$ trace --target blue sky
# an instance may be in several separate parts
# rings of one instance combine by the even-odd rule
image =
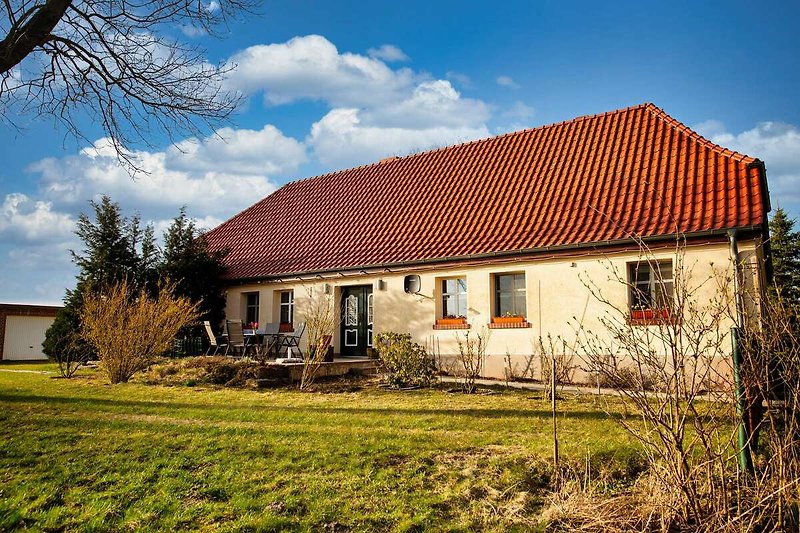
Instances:
[[[774,205],[781,205],[800,217],[800,6],[798,2],[440,2],[319,2],[295,1],[265,3],[261,13],[231,24],[228,38],[219,40],[174,29],[175,37],[204,46],[210,61],[238,64],[226,83],[248,98],[221,137],[184,141],[179,151],[162,139],[153,139],[156,148],[143,149],[136,155],[151,174],[132,180],[116,165],[101,141],[92,148],[67,137],[48,120],[29,121],[22,132],[0,131],[0,256],[5,274],[0,279],[0,301],[58,303],[75,275],[67,250],[78,246],[72,234],[77,214],[87,209],[89,200],[105,193],[162,229],[182,204],[203,226],[214,226],[290,180],[396,155],[650,101],[718,143],[765,160]],[[103,133],[88,123],[86,136],[100,141]]]

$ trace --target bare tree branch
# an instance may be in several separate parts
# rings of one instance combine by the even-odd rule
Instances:
[[[3,0],[0,10],[0,35],[6,34],[0,44],[0,121],[20,130],[25,117],[51,117],[77,140],[91,142],[83,128],[86,116],[101,127],[121,162],[133,171],[138,171],[136,145],[152,147],[157,136],[164,135],[171,141],[204,134],[226,122],[239,103],[240,95],[225,90],[222,84],[232,65],[208,63],[203,49],[179,41],[174,35],[187,28],[214,36],[222,36],[230,20],[242,13],[251,13],[257,0],[154,0]]]

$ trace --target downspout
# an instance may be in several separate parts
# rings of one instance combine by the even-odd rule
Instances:
[[[731,328],[732,354],[737,419],[738,423],[737,432],[737,455],[741,472],[753,472],[753,463],[748,442],[749,438],[746,423],[745,425],[746,401],[741,375],[742,355],[740,341],[741,332],[744,325],[744,314],[739,267],[739,256],[736,230],[730,230],[728,234],[730,245],[730,252],[733,268],[733,285],[736,310],[736,325]]]

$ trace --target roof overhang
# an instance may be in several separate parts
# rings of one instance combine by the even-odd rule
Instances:
[[[558,256],[599,254],[623,251],[640,248],[644,245],[664,247],[703,242],[727,242],[729,231],[736,231],[740,240],[764,236],[764,226],[760,224],[746,226],[708,230],[688,233],[639,237],[606,241],[567,244],[525,249],[507,250],[481,254],[393,262],[376,265],[364,265],[307,271],[294,272],[247,278],[232,278],[228,280],[232,285],[241,285],[259,283],[274,283],[371,275],[401,271],[427,269],[456,264],[476,265],[500,261],[507,262]]]

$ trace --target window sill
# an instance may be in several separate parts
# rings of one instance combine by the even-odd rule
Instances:
[[[431,327],[435,330],[461,330],[470,329],[471,325],[467,323],[461,323],[457,324],[435,324]]]
[[[524,321],[522,322],[496,323],[489,323],[488,325],[489,329],[516,329],[531,328],[530,322]]]

